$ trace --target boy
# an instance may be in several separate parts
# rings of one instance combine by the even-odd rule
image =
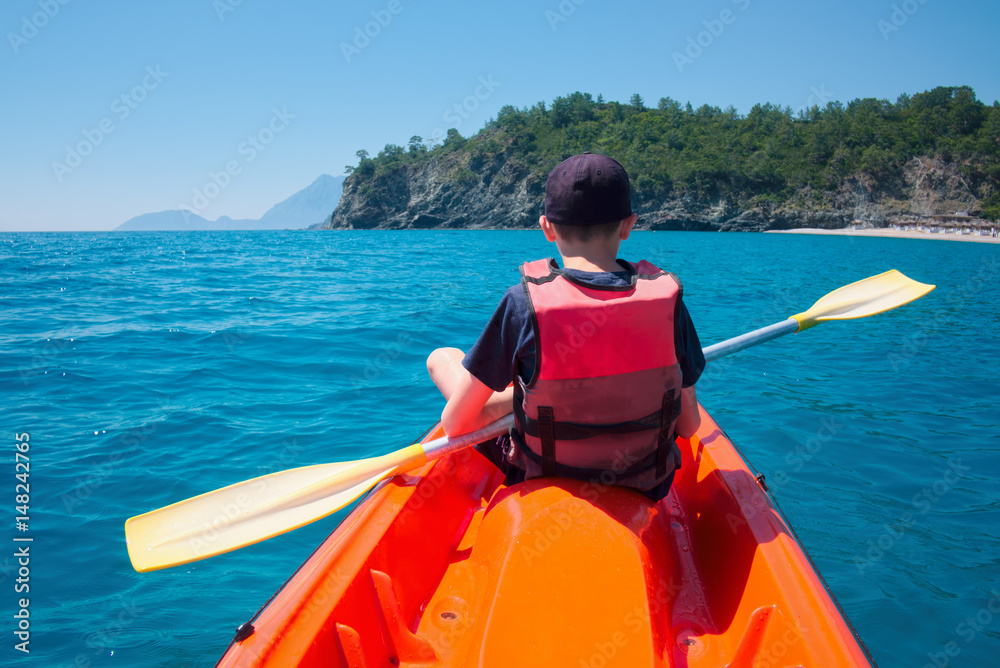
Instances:
[[[628,238],[638,216],[631,209],[629,180],[624,168],[610,157],[586,153],[566,159],[551,172],[546,183],[545,213],[538,221],[547,240],[555,243],[563,260],[563,270],[550,258],[521,266],[522,282],[508,290],[481,336],[467,355],[452,347],[435,350],[427,360],[429,374],[448,402],[440,418],[448,435],[464,434],[515,411],[515,428],[495,444],[481,444],[480,451],[507,473],[508,484],[535,477],[557,475],[636,488],[656,501],[666,495],[681,459],[674,436],[690,437],[701,424],[694,385],[705,365],[698,337],[683,302],[678,279],[644,261],[634,265],[616,258],[620,243]]]

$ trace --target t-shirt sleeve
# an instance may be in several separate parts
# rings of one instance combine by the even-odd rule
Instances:
[[[676,304],[674,323],[675,331],[675,345],[678,359],[682,373],[682,387],[692,387],[700,377],[706,364],[699,338],[688,311],[681,297],[679,297]]]
[[[522,294],[524,290],[519,284],[507,290],[479,338],[463,359],[463,365],[470,373],[487,386],[497,392],[503,391],[513,379],[515,366],[519,358],[524,356],[525,345],[529,344],[531,324]]]

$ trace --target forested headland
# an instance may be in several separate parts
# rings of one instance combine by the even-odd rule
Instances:
[[[760,103],[745,114],[708,105],[696,107],[665,97],[650,106],[637,94],[625,104],[578,92],[525,108],[505,107],[476,134],[465,139],[453,128],[441,142],[413,136],[407,146],[388,144],[375,157],[359,150],[359,164],[349,166],[343,197],[329,227],[517,227],[535,224],[547,171],[567,156],[587,150],[612,156],[624,165],[632,179],[634,204],[648,227],[686,229],[761,229],[789,227],[797,214],[829,228],[859,219],[876,226],[894,218],[952,214],[956,208],[990,220],[1000,219],[1000,103],[983,104],[969,87],[961,85],[901,96],[894,102],[871,98],[798,110]]]

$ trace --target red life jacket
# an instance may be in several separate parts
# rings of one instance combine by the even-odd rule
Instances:
[[[526,263],[520,270],[532,313],[536,352],[535,370],[529,383],[515,377],[513,444],[511,461],[526,471],[526,478],[557,475],[650,490],[680,466],[680,453],[674,441],[673,427],[680,412],[681,372],[674,345],[674,312],[682,290],[676,277],[644,261],[628,267],[632,275],[629,285],[617,287],[585,285],[559,268],[554,258]]]

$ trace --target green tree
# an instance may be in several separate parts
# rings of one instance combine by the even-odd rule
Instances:
[[[897,167],[894,154],[888,150],[874,146],[870,146],[862,152],[861,161],[861,169],[875,179],[875,181],[881,185],[895,173],[897,172]]]
[[[401,146],[395,144],[389,143],[380,152],[378,158],[383,159],[391,160],[405,154],[405,149]]]
[[[499,111],[495,122],[495,126],[504,128],[513,131],[517,131],[527,126],[529,121],[527,113],[520,111],[515,107],[511,105],[505,105]]]
[[[972,134],[980,127],[986,115],[985,106],[977,100],[972,89],[967,86],[954,89],[948,115],[951,131],[960,135]]]
[[[570,124],[588,121],[594,119],[594,103],[589,93],[576,92],[565,98],[558,97],[553,100],[551,117],[553,127],[558,128],[568,127]]]
[[[466,141],[456,128],[449,128],[446,137],[444,140],[444,146],[450,148],[457,148],[463,145]]]

